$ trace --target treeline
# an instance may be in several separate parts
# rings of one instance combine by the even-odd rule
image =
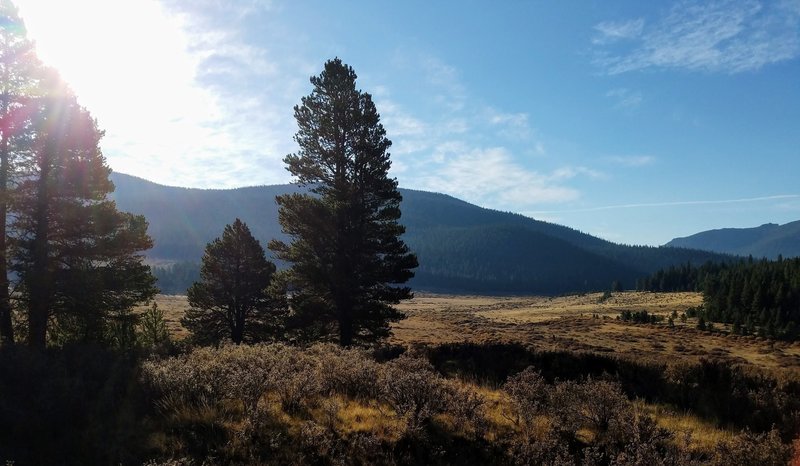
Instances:
[[[750,334],[757,333],[771,337],[793,340],[799,337],[798,321],[800,321],[800,257],[788,260],[747,262],[724,268],[718,273],[708,279],[704,287],[704,317],[708,320],[733,324],[733,332]]]
[[[184,295],[191,284],[200,280],[200,264],[194,262],[182,261],[168,265],[152,266],[152,272],[157,281],[156,285],[162,294],[175,295]]]
[[[800,333],[798,323],[800,319],[800,258],[786,259],[780,258],[775,261],[749,259],[730,263],[707,263],[697,268],[688,264],[659,271],[651,277],[639,281],[636,288],[643,291],[701,291],[704,295],[704,305],[697,315],[705,320],[730,324],[735,334],[753,334],[796,341]]]

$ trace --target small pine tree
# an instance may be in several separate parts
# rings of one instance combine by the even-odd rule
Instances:
[[[154,301],[151,307],[142,314],[139,319],[138,330],[138,340],[143,348],[152,350],[164,347],[169,345],[170,337],[165,318],[164,312],[160,309],[155,301]]]
[[[275,336],[281,327],[286,311],[284,296],[270,294],[268,290],[276,269],[275,265],[266,259],[264,249],[252,235],[246,224],[237,218],[233,224],[225,226],[222,236],[207,244],[201,267],[201,280],[193,284],[186,292],[190,306],[181,322],[193,334],[192,338],[202,344],[216,344],[227,338],[236,343],[260,341]]]
[[[706,330],[706,322],[704,317],[700,316],[698,319],[697,325],[697,329],[702,330]]]

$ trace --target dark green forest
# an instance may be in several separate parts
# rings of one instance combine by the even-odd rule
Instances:
[[[704,303],[699,315],[708,321],[730,324],[733,332],[739,334],[754,334],[796,341],[800,333],[797,325],[800,320],[800,258],[769,260],[755,260],[751,259],[733,262],[707,263],[698,267],[687,264],[662,270],[648,278],[640,280],[637,285],[637,289],[649,291],[701,291],[704,296]]]
[[[679,248],[618,245],[564,226],[536,220],[517,214],[482,208],[447,195],[400,188],[402,217],[400,221],[406,228],[404,239],[417,254],[420,265],[410,283],[415,290],[449,292],[472,291],[493,294],[557,294],[608,289],[615,280],[621,282],[624,288],[633,288],[637,280],[663,268],[688,262],[699,263],[730,260],[729,256],[704,251]],[[155,264],[179,263],[175,266],[158,265],[153,269],[163,293],[184,294],[190,284],[191,264],[198,270],[205,244],[220,234],[224,225],[236,216],[247,222],[256,238],[266,245],[273,238],[286,239],[277,222],[278,207],[273,198],[278,195],[303,191],[296,185],[261,186],[228,190],[206,190],[169,187],[119,173],[112,173],[117,190],[112,195],[121,209],[145,215],[150,223],[148,232],[154,238],[154,247],[146,253]],[[287,265],[275,260],[280,269]]]

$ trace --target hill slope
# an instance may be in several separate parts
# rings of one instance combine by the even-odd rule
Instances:
[[[766,224],[752,228],[729,228],[705,231],[686,237],[673,239],[665,246],[691,248],[745,256],[763,257],[774,259],[781,255],[787,258],[800,256],[800,220],[782,225]]]
[[[401,189],[403,197],[401,222],[408,228],[404,239],[418,255],[420,264],[412,284],[415,289],[449,292],[512,293],[552,294],[606,289],[616,279],[631,287],[637,278],[665,266],[691,261],[695,263],[724,259],[718,254],[674,248],[634,247],[614,244],[567,227],[539,221],[524,216],[481,208],[443,194]],[[301,190],[295,185],[262,186],[227,190],[209,190],[168,187],[120,173],[113,173],[112,178],[117,188],[113,196],[121,210],[145,215],[150,223],[149,232],[154,239],[154,248],[147,253],[152,262],[200,261],[206,243],[220,235],[224,226],[238,217],[247,223],[254,235],[264,244],[273,238],[285,238],[277,222],[276,195]]]

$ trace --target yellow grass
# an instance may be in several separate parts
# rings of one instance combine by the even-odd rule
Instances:
[[[700,293],[667,293],[623,292],[601,301],[601,293],[555,297],[498,297],[419,294],[413,299],[401,303],[398,307],[408,317],[393,324],[391,343],[404,345],[472,342],[476,343],[497,342],[518,343],[548,350],[591,351],[645,360],[695,362],[701,358],[713,358],[763,368],[785,370],[800,375],[800,343],[773,342],[755,337],[743,337],[695,330],[693,318],[683,325],[678,318],[673,329],[664,323],[651,325],[621,322],[615,318],[624,310],[644,310],[664,317],[675,311],[680,315],[687,309],[702,304]],[[187,331],[180,326],[180,319],[188,306],[185,296],[158,295],[156,301],[166,315],[168,327],[175,337],[183,338]]]
[[[678,413],[667,407],[637,402],[638,406],[655,419],[658,425],[669,430],[675,434],[677,442],[683,442],[687,433],[690,451],[709,453],[719,444],[733,440],[736,434],[734,431],[720,428],[708,421],[703,420],[689,413]]]

